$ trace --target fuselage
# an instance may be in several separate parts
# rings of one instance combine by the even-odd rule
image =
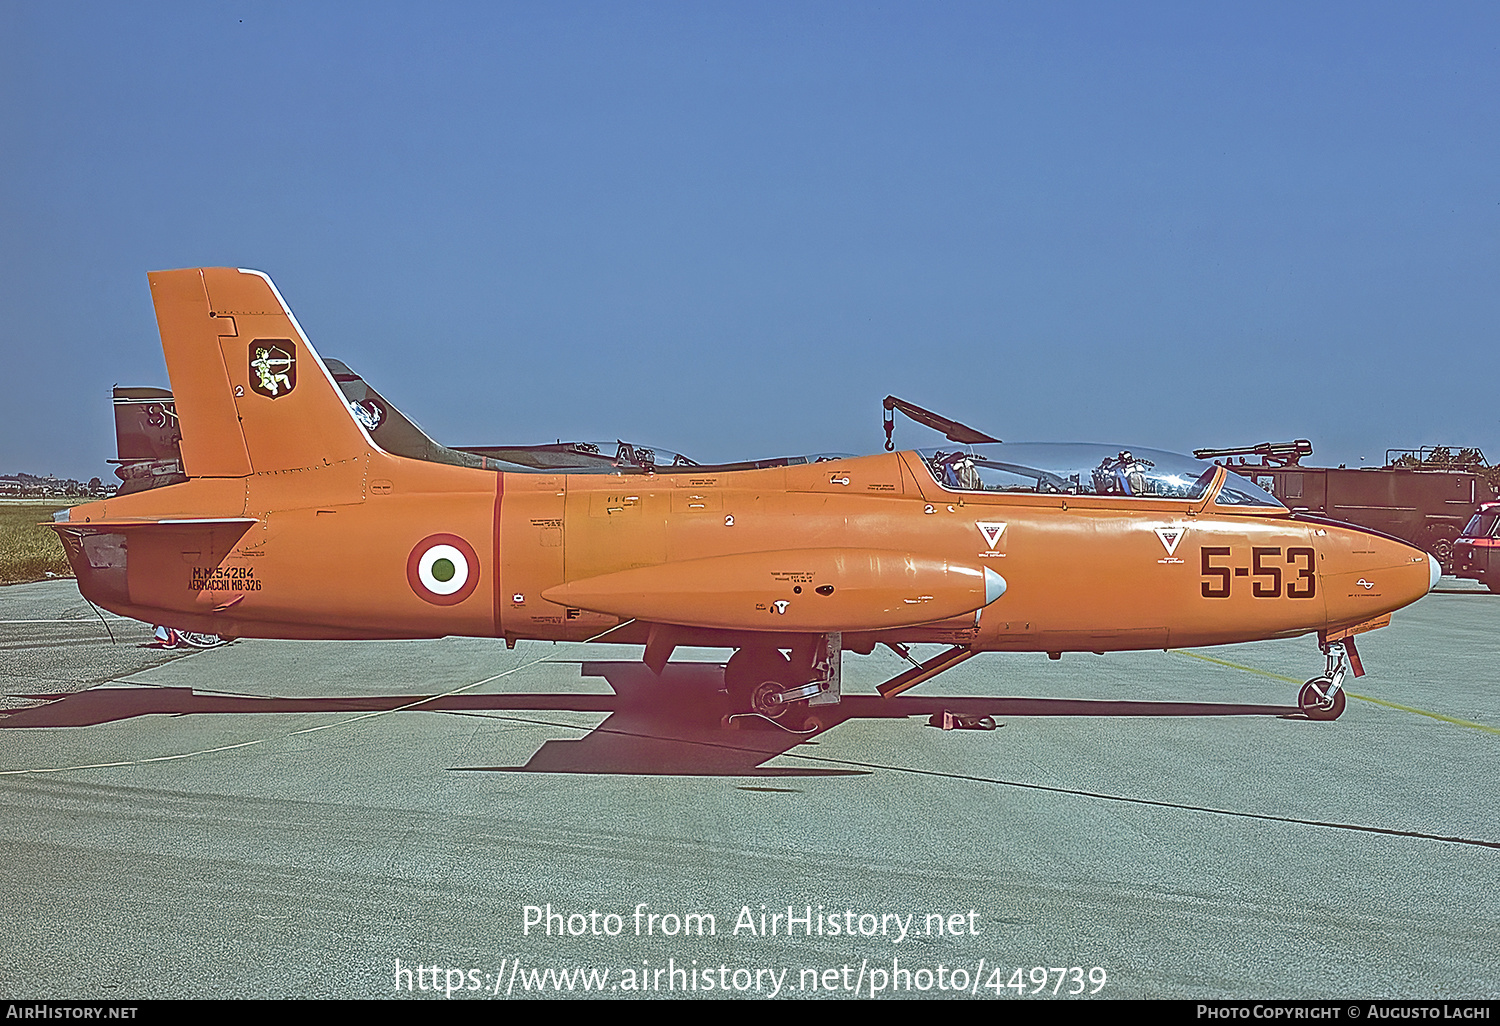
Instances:
[[[744,698],[760,684],[834,692],[838,651],[868,651],[879,642],[943,642],[962,654],[985,650],[1100,651],[1214,644],[1319,632],[1321,643],[1366,628],[1425,593],[1436,578],[1436,562],[1407,544],[1345,525],[1296,518],[1273,497],[1218,467],[1166,452],[996,442],[864,457],[796,458],[714,467],[594,459],[598,473],[555,473],[532,451],[532,473],[512,473],[503,461],[522,450],[460,453],[435,444],[338,363],[333,370],[319,357],[267,275],[235,268],[194,268],[149,274],[179,433],[168,476],[151,475],[150,487],[72,509],[56,527],[87,598],[124,616],[224,637],[309,638],[420,638],[446,635],[645,643],[647,665],[659,669],[678,645],[733,646],[726,682]]]
[[[737,645],[760,632],[769,638],[829,629],[829,615],[858,570],[863,604],[891,610],[883,620],[854,617],[843,629],[845,648],[866,650],[878,641],[944,642],[983,651],[1100,651],[1209,645],[1346,629],[1390,613],[1427,593],[1433,577],[1430,557],[1402,542],[1348,526],[1296,518],[1284,510],[1218,505],[1221,470],[1199,498],[963,490],[942,483],[920,453],[904,452],[750,471],[689,470],[627,475],[513,474],[428,463],[373,450],[321,467],[229,478],[204,478],[73,508],[61,530],[86,597],[124,616],[232,637],[311,638],[411,638],[456,635],[553,640],[645,641],[653,621],[618,609],[657,610],[684,629],[685,643]],[[573,601],[584,581],[643,581],[631,606],[622,598]],[[943,596],[988,570],[1003,579],[1003,594],[991,602]],[[651,604],[654,580],[687,582],[691,606]],[[744,564],[744,586],[692,579],[697,567],[709,578]]]

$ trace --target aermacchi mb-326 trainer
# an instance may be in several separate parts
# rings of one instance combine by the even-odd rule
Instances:
[[[1167,452],[1090,445],[1008,444],[890,397],[886,404],[943,431],[953,445],[859,457],[833,454],[711,466],[620,442],[452,449],[432,441],[341,362],[320,359],[267,276],[255,271],[204,267],[149,275],[172,389],[116,389],[121,494],[58,513],[57,529],[86,598],[125,617],[228,638],[385,639],[467,636],[644,644],[646,664],[659,673],[679,645],[733,648],[723,679],[737,709],[778,719],[840,700],[841,655],[888,645],[914,665],[879,688],[892,697],[983,651],[1098,652],[1202,646],[1316,634],[1325,669],[1302,689],[1298,704],[1311,719],[1335,719],[1343,709],[1345,670],[1361,671],[1353,639],[1431,590],[1440,567],[1427,553],[1375,532],[1290,511],[1268,493],[1214,465]],[[918,642],[947,646],[920,664],[907,651]]]

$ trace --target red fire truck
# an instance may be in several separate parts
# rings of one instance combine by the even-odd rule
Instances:
[[[1500,593],[1500,501],[1481,505],[1454,544],[1454,576],[1473,579],[1486,585],[1491,592]]]

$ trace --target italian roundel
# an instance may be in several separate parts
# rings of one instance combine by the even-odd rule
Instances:
[[[407,574],[410,585],[417,595],[426,601],[438,605],[454,605],[469,597],[476,588],[479,578],[479,562],[474,549],[459,536],[448,534],[434,534],[424,539],[415,546],[407,560]]]

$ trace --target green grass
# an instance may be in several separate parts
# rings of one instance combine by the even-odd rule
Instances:
[[[39,524],[50,519],[53,512],[70,505],[39,501],[0,502],[0,585],[41,580],[51,575],[72,577],[72,572],[61,545],[54,531]]]

